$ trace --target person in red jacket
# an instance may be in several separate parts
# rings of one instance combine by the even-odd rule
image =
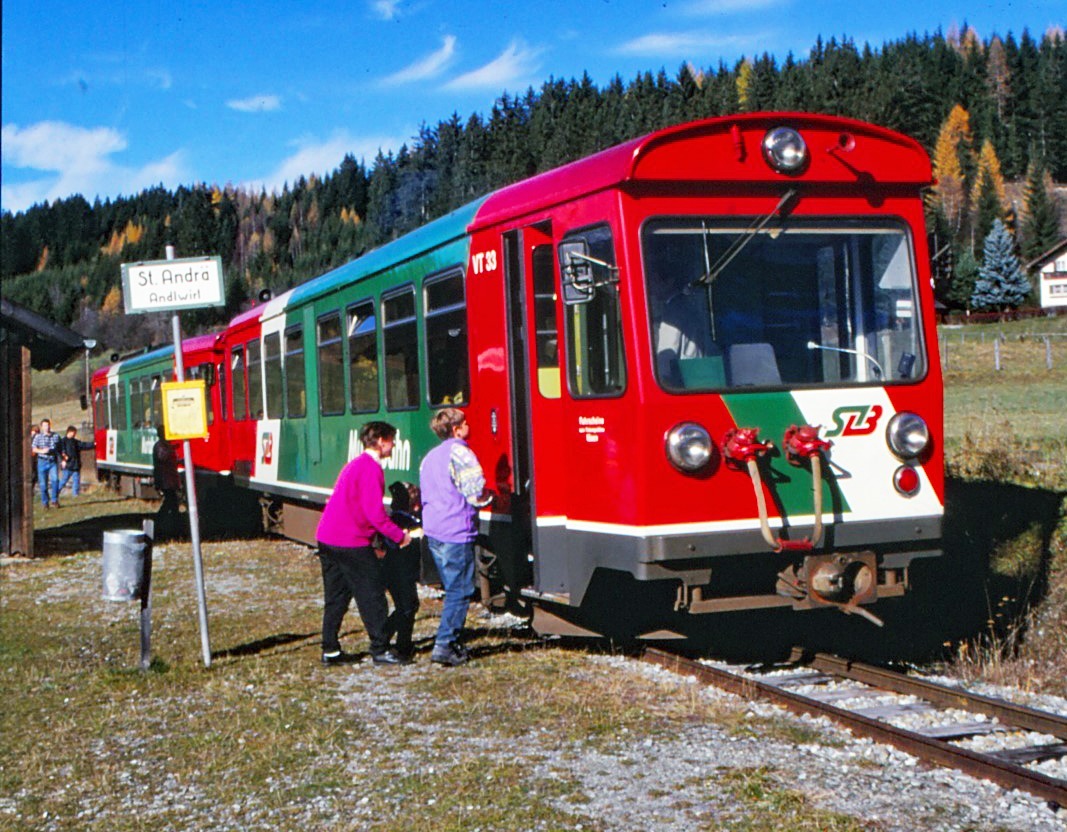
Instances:
[[[324,595],[322,662],[331,665],[353,661],[356,657],[341,650],[339,639],[340,626],[353,597],[369,638],[372,659],[377,665],[406,664],[412,661],[410,654],[400,654],[389,646],[388,611],[381,559],[371,543],[376,532],[403,548],[410,544],[411,536],[388,517],[383,504],[385,481],[381,462],[391,457],[397,430],[386,422],[370,421],[361,428],[359,436],[364,450],[342,469],[320,520],[316,534],[322,571]]]

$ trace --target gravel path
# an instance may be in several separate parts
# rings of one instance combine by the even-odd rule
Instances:
[[[800,745],[759,736],[743,736],[713,724],[692,723],[681,733],[669,736],[619,737],[606,748],[579,742],[561,745],[556,738],[535,732],[519,744],[504,736],[480,736],[475,744],[454,725],[425,726],[425,732],[454,732],[453,754],[434,761],[440,767],[466,764],[472,757],[527,766],[536,779],[577,781],[584,799],[567,798],[560,807],[595,820],[596,828],[624,832],[682,832],[744,822],[745,806],[718,785],[717,775],[727,769],[770,769],[778,786],[799,791],[817,808],[853,816],[866,828],[888,832],[923,830],[1016,830],[1023,832],[1067,830],[1067,810],[1053,811],[1044,801],[945,769],[926,767],[908,754],[852,736],[824,719],[797,717],[772,706],[749,702],[715,689],[698,688],[694,694],[714,701],[718,706],[739,709],[757,722],[760,717],[794,721],[819,739]],[[402,674],[375,674],[372,670],[350,674],[342,684],[342,695],[370,718],[389,723],[401,713],[419,709],[420,703],[412,700]],[[623,657],[590,656],[587,661],[609,665],[613,671],[677,686],[680,678],[665,670]],[[392,761],[401,771],[416,770],[426,761],[412,758]],[[1067,702],[1045,698],[1044,705],[1067,709]],[[447,672],[426,666],[413,672]],[[382,765],[367,758],[367,766]]]

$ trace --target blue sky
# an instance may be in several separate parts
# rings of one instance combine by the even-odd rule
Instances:
[[[684,61],[705,68],[764,53],[805,58],[818,35],[880,45],[908,34],[972,26],[982,38],[1027,29],[1038,39],[1049,26],[1067,24],[1063,0],[1016,0],[996,3],[919,0],[871,3],[788,0],[546,0],[526,3],[473,0],[317,0],[313,3],[98,0],[3,0],[1,207],[14,213],[35,203],[80,193],[89,199],[130,194],[159,183],[169,188],[197,182],[277,187],[302,175],[330,172],[349,151],[371,164],[379,148],[393,151],[416,135],[422,122],[432,126],[456,112],[465,120],[473,111],[487,114],[501,92],[519,93],[550,78],[578,78],[585,71],[601,86],[617,73],[627,82],[643,70],[675,72]]]

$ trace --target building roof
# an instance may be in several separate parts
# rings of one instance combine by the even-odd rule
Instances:
[[[1051,248],[1028,263],[1024,266],[1028,270],[1040,269],[1045,265],[1062,255],[1067,249],[1067,238],[1064,238]]]
[[[34,370],[61,369],[83,350],[95,345],[71,330],[55,323],[19,304],[6,298],[0,298],[0,330],[3,338],[10,338],[17,343],[27,346],[31,354],[31,365]]]

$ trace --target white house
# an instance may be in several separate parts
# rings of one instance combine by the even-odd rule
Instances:
[[[1039,287],[1040,304],[1042,308],[1059,307],[1067,307],[1067,239],[1063,239],[1049,250],[1028,264],[1026,270],[1036,275]]]

